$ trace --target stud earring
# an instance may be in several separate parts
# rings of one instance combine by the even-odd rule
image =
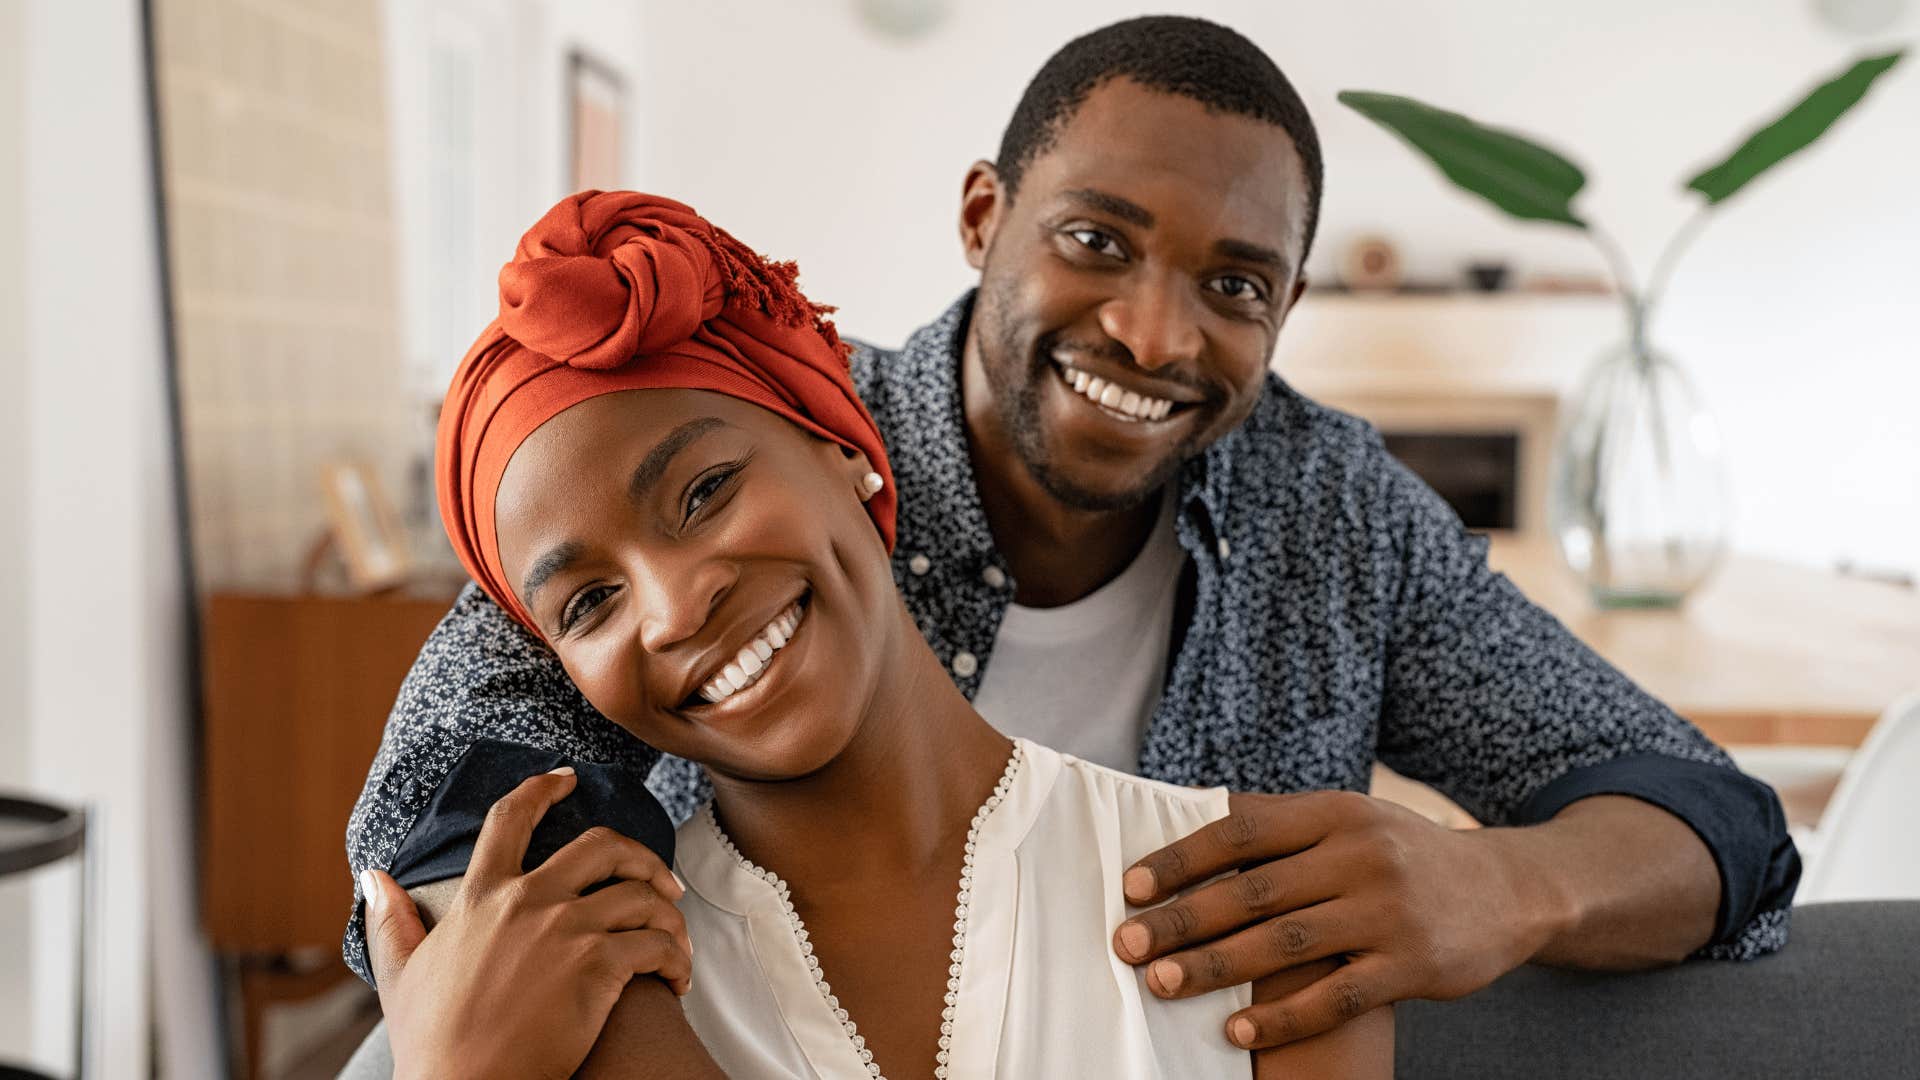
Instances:
[[[881,475],[876,472],[869,472],[861,479],[861,485],[865,498],[870,498],[881,490],[885,482]]]

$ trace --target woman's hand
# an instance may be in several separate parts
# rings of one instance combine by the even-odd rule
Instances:
[[[666,865],[645,846],[604,828],[589,829],[529,874],[519,871],[535,825],[577,783],[570,767],[530,778],[495,804],[482,827],[466,877],[447,915],[427,934],[413,902],[389,875],[372,870],[362,876],[369,907],[368,946],[395,1061],[395,1077],[568,1077],[581,1065],[631,977],[655,974],[680,994],[691,984],[691,950],[683,919],[673,904],[684,892]],[[618,882],[583,897],[581,891],[610,877]]]

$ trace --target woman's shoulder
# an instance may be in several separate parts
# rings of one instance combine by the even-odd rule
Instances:
[[[1228,791],[1223,788],[1192,788],[1138,776],[1021,740],[1026,756],[1053,775],[1046,796],[1047,808],[1035,823],[1035,828],[1075,832],[1088,829],[1117,838],[1121,856],[1130,862],[1228,814]]]

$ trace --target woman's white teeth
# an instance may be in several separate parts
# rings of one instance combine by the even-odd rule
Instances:
[[[802,609],[795,603],[767,626],[724,667],[722,671],[700,689],[700,696],[709,703],[717,703],[754,683],[770,663],[772,656],[789,642],[802,616]]]
[[[1132,421],[1161,419],[1169,414],[1175,402],[1145,395],[1126,389],[1060,361],[1056,361],[1064,379],[1074,391],[1087,399]]]

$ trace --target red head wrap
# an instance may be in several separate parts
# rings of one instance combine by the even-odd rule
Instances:
[[[443,524],[465,569],[496,603],[537,633],[500,566],[495,521],[496,492],[514,450],[542,424],[574,405],[604,394],[649,387],[717,391],[766,408],[820,438],[863,453],[888,483],[865,504],[889,549],[894,541],[896,501],[882,438],[851,383],[846,351],[822,308],[800,294],[793,263],[770,263],[678,201],[638,193],[587,191],[561,201],[522,237],[513,259],[500,271],[500,312],[461,362],[441,410],[436,443],[436,485]]]

